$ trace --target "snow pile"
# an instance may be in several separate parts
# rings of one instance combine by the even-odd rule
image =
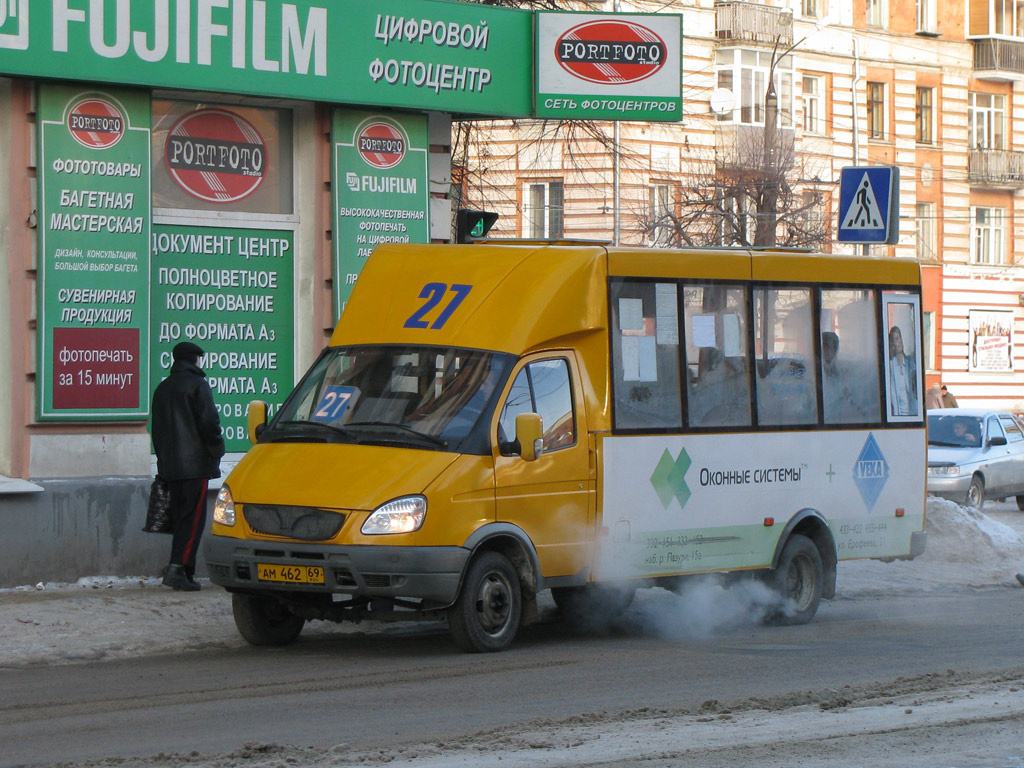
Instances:
[[[951,501],[929,497],[927,509],[926,526],[928,533],[928,546],[921,560],[925,562],[970,563],[1004,562],[1016,561],[1019,570],[1024,570],[1024,539],[1012,528],[976,510],[959,506]]]

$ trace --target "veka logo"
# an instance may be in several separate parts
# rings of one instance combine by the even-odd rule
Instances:
[[[29,0],[0,0],[0,48],[19,50],[26,50],[29,45]]]
[[[370,123],[361,129],[357,138],[357,150],[364,161],[372,167],[379,169],[386,169],[391,168],[399,164],[405,156],[407,147],[407,142],[404,135],[396,126],[381,121]]]
[[[186,192],[200,199],[216,203],[228,203],[238,201],[253,193],[263,182],[267,169],[267,147],[262,137],[255,127],[238,114],[223,109],[202,109],[185,114],[168,132],[165,148],[165,160],[170,175]]]
[[[870,433],[853,468],[853,480],[868,510],[872,509],[889,477],[889,467],[873,435]]]
[[[656,33],[636,23],[607,19],[586,22],[569,29],[556,41],[555,54],[558,63],[570,74],[585,81],[607,85],[618,85],[638,82],[652,76],[663,67],[666,59],[666,44]]]
[[[691,460],[684,447],[677,458],[673,458],[670,452],[665,449],[654,472],[649,479],[663,505],[667,509],[672,499],[676,499],[681,507],[685,506],[691,494],[690,490],[685,481],[685,475],[691,465]]]
[[[89,98],[76,103],[68,113],[66,125],[73,138],[81,145],[91,149],[107,149],[117,144],[124,137],[126,121],[120,110],[108,101],[100,98]]]

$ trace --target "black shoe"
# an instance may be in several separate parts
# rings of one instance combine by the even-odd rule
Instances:
[[[177,591],[197,591],[201,589],[200,585],[189,578],[182,565],[169,565],[166,570],[162,580],[163,585],[171,587]]]

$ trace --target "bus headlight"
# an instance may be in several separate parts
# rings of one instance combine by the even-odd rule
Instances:
[[[236,521],[236,516],[233,499],[228,485],[222,485],[217,495],[213,512],[213,520],[219,524],[227,526],[234,526]]]
[[[374,510],[361,527],[361,532],[368,535],[379,534],[410,533],[419,529],[422,525],[427,509],[427,501],[425,497],[417,495],[399,498],[391,501]]]

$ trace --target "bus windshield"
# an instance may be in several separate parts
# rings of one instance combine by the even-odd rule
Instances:
[[[485,351],[446,347],[381,345],[328,348],[279,411],[260,440],[274,442],[311,441],[395,444],[439,450],[479,453],[489,452],[485,426],[478,430],[483,415],[493,410],[493,401],[515,358],[510,355]]]

